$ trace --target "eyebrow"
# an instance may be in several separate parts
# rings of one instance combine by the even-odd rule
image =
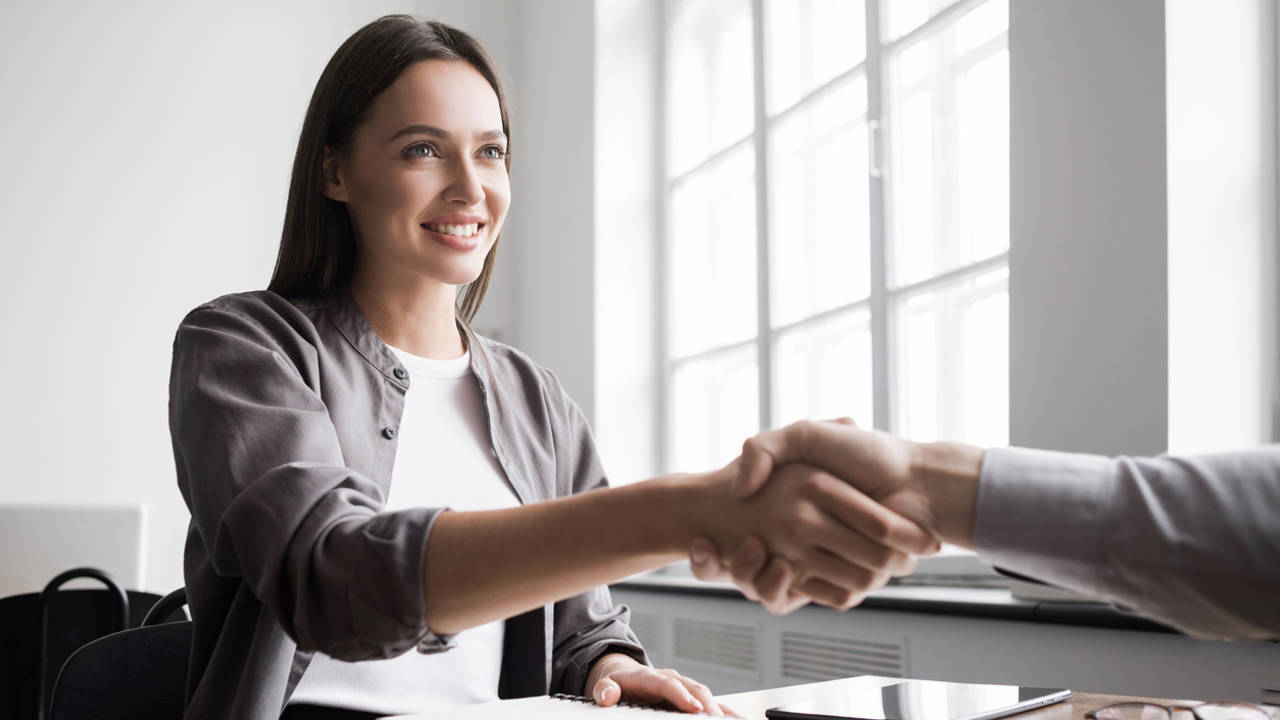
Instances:
[[[427,125],[418,124],[408,126],[402,129],[389,138],[388,142],[410,135],[429,135],[446,141],[452,135],[447,131],[438,127]],[[504,140],[506,136],[502,130],[490,130],[480,134],[477,138],[483,141],[498,140]]]

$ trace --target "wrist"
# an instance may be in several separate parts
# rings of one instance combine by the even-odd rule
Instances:
[[[742,520],[735,512],[743,502],[734,496],[732,488],[736,473],[736,464],[711,472],[664,476],[658,480],[664,484],[663,513],[673,522],[667,533],[671,546],[682,554],[686,554],[693,539],[699,537],[709,538],[718,543],[723,541]]]
[[[936,442],[932,443],[912,443],[910,477],[927,503],[934,525],[933,529],[943,541],[972,549],[977,496],[983,459],[985,452],[982,448],[956,443]]]

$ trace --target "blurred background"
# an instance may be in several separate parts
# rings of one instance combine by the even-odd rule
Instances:
[[[5,455],[0,504],[146,507],[138,581],[161,592],[181,584],[181,549],[188,516],[177,491],[165,415],[172,334],[186,311],[220,294],[266,287],[277,249],[293,151],[311,90],[329,56],[351,32],[384,13],[404,12],[452,23],[476,35],[498,59],[513,90],[513,205],[479,330],[523,349],[555,372],[592,421],[613,482],[715,467],[733,458],[745,436],[804,417],[844,417],[911,437],[1118,454],[1209,451],[1277,440],[1276,4],[1262,0],[954,0],[474,0],[94,3],[0,1],[0,230],[7,272],[0,287],[0,445]]]

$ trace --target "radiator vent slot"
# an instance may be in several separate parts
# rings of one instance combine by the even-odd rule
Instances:
[[[653,658],[661,657],[660,631],[659,616],[655,613],[640,613],[632,611],[629,621],[629,625],[639,640],[641,644]]]
[[[782,675],[787,678],[809,681],[818,681],[870,674],[891,677],[902,677],[904,673],[904,648],[899,644],[871,642],[828,636],[822,636],[784,630],[782,634]]]
[[[675,657],[688,660],[750,672],[757,672],[757,635],[754,627],[681,619],[677,619],[674,627]]]
[[[1261,701],[1263,704],[1276,705],[1280,705],[1280,684],[1276,688],[1261,688]]]

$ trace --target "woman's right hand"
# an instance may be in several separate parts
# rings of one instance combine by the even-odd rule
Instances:
[[[733,580],[745,589],[748,597],[762,602],[772,613],[788,612],[810,600],[843,610],[858,604],[868,592],[883,586],[890,577],[912,573],[916,555],[933,553],[939,545],[933,535],[830,473],[804,464],[793,464],[778,468],[766,485],[746,499],[730,488],[721,501],[724,506],[715,530],[706,534],[709,543],[693,547],[703,561],[692,565],[702,579]],[[721,550],[736,560],[728,569],[716,561],[714,568],[706,558],[718,557]],[[737,478],[737,461],[711,477],[727,474]],[[765,562],[770,555],[774,558],[766,569]]]

